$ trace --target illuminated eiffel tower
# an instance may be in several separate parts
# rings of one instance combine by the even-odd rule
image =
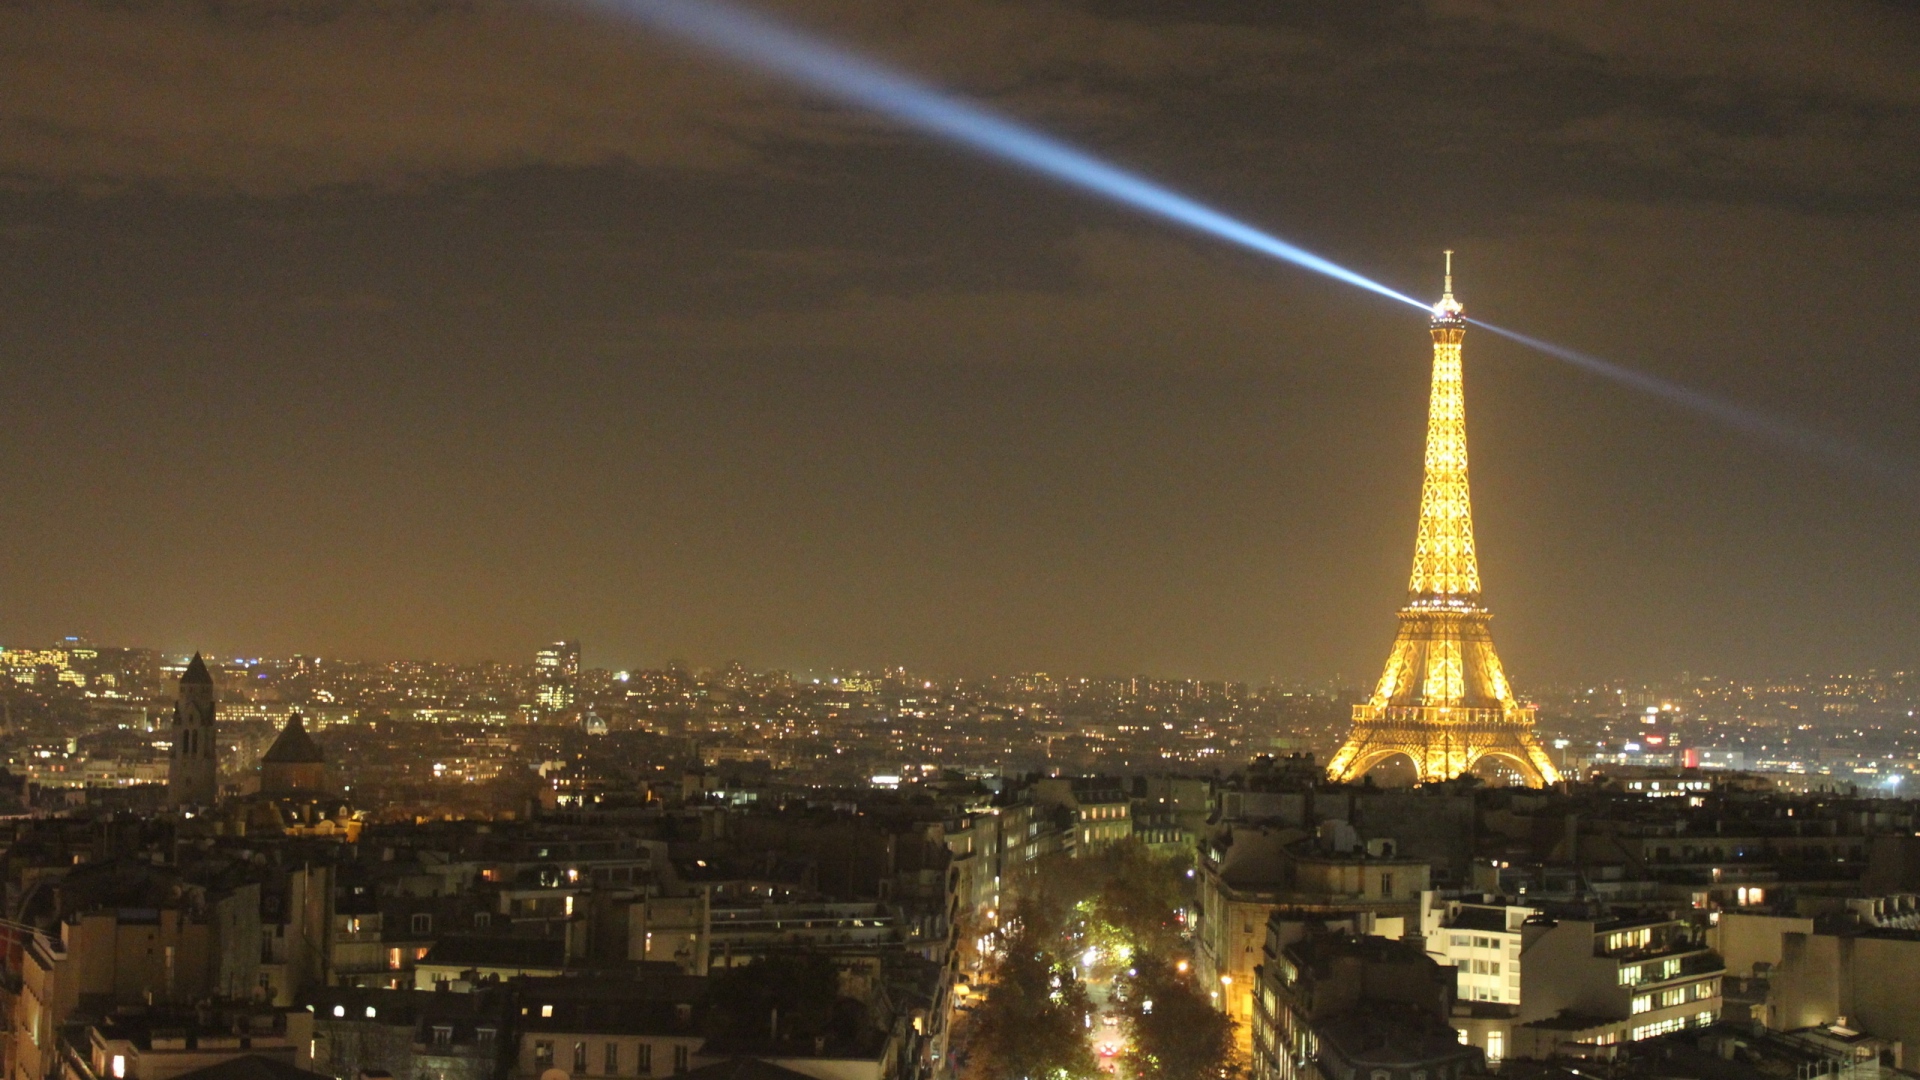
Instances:
[[[1381,762],[1402,753],[1412,760],[1419,783],[1436,782],[1458,777],[1486,758],[1500,759],[1533,787],[1557,783],[1561,777],[1533,733],[1534,709],[1516,702],[1490,638],[1490,613],[1480,603],[1480,583],[1471,519],[1462,368],[1462,342],[1466,327],[1463,306],[1453,297],[1449,250],[1444,295],[1431,316],[1434,359],[1421,508],[1408,603],[1400,610],[1398,633],[1385,670],[1369,702],[1354,707],[1352,733],[1327,767],[1334,781],[1353,781]]]

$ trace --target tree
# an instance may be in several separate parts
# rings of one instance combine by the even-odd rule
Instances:
[[[1175,914],[1186,902],[1183,873],[1185,864],[1158,857],[1136,840],[1114,844],[1098,857],[1106,876],[1095,899],[1095,913],[1134,948],[1163,956],[1179,946],[1180,928]]]
[[[1155,855],[1140,842],[1126,839],[1086,856],[1053,854],[1023,866],[1009,884],[1009,891],[1018,896],[1017,916],[1043,940],[1057,940],[1084,920],[1093,944],[1143,949],[1165,955],[1179,946],[1181,928],[1175,913],[1188,903],[1184,874],[1187,863]]]
[[[709,991],[708,1035],[719,1045],[731,1047],[768,1046],[775,1048],[811,1046],[816,1038],[824,1037],[834,1046],[857,1043],[867,1025],[864,1006],[839,994],[839,974],[831,959],[812,952],[768,956],[743,967],[730,968],[714,976]]]
[[[1138,951],[1133,955],[1126,997],[1121,1013],[1129,1044],[1123,1060],[1142,1080],[1191,1080],[1238,1076],[1233,1020],[1212,1007],[1207,995],[1197,986],[1191,974],[1158,955]]]
[[[1091,1011],[1086,992],[1069,967],[1045,950],[1031,928],[1018,929],[1006,944],[1005,956],[981,1003],[967,1026],[962,1075],[969,1080],[1079,1080],[1095,1076],[1098,1068],[1087,1037],[1086,1020]]]

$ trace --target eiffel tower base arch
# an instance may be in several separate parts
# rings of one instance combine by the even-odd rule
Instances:
[[[1417,783],[1443,782],[1471,772],[1480,763],[1495,759],[1511,767],[1530,788],[1559,783],[1561,775],[1532,731],[1533,709],[1522,707],[1511,709],[1449,709],[1363,705],[1355,707],[1352,734],[1328,765],[1328,776],[1334,782],[1354,782],[1386,760],[1401,754],[1411,760]]]

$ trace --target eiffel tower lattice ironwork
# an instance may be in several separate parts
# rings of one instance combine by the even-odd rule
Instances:
[[[1560,782],[1560,775],[1533,732],[1535,711],[1515,699],[1491,641],[1489,612],[1480,604],[1480,582],[1471,517],[1461,347],[1466,328],[1464,308],[1453,296],[1449,250],[1443,299],[1434,306],[1431,322],[1434,358],[1422,496],[1408,604],[1399,611],[1399,630],[1385,670],[1370,700],[1354,709],[1351,735],[1329,763],[1328,774],[1335,781],[1355,780],[1380,763],[1400,754],[1411,758],[1419,783],[1449,780],[1469,771],[1485,759],[1497,759],[1534,787]]]

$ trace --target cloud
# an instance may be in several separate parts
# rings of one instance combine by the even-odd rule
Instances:
[[[355,184],[402,184],[526,165],[584,166],[610,163],[729,170],[754,162],[762,139],[843,139],[861,123],[704,59],[694,60],[623,25],[560,3],[489,0],[244,0],[238,2],[32,0],[0,7],[0,177],[66,186],[154,184],[170,188],[271,193]],[[909,56],[934,58],[936,75],[964,67],[967,84],[1012,95],[1063,58],[1148,79],[1189,47],[1119,23],[1100,34],[1101,21],[1080,13],[965,2],[935,5],[924,18],[904,6],[815,6],[806,20],[829,31],[905,45]],[[1107,104],[1054,82],[1053,111],[1098,114]]]
[[[1813,7],[1777,0],[1704,3],[1467,0],[1256,7],[1211,0],[1171,8],[990,0],[786,0],[783,12],[802,25],[1149,166],[1178,161],[1228,172],[1264,169],[1349,185],[1358,173],[1411,175],[1422,157],[1543,187],[1604,186],[1742,198],[1910,202],[1920,168],[1914,121],[1920,120],[1920,36],[1891,3],[1848,0]],[[556,0],[28,0],[0,7],[0,181],[69,187],[139,185],[266,194],[350,185],[410,185],[528,165],[779,171],[778,148],[902,135]]]
[[[269,193],[344,184],[405,182],[534,163],[577,166],[616,160],[704,168],[725,167],[748,154],[741,135],[714,117],[744,115],[738,91],[696,70],[651,58],[612,29],[550,6],[500,3],[201,4],[172,2],[120,5],[55,0],[0,9],[0,172],[67,185],[145,181],[171,187]]]
[[[1814,6],[1783,0],[1716,0],[1679,6],[1647,0],[1560,0],[1554,3],[1512,3],[1507,0],[1431,0],[1431,12],[1465,51],[1448,55],[1464,86],[1489,91],[1535,86],[1538,97],[1524,110],[1505,102],[1505,112],[1530,117],[1532,141],[1582,164],[1673,182],[1680,193],[1787,199],[1809,204],[1910,206],[1920,170],[1920,79],[1920,28],[1909,5],[1880,0],[1843,0]]]

